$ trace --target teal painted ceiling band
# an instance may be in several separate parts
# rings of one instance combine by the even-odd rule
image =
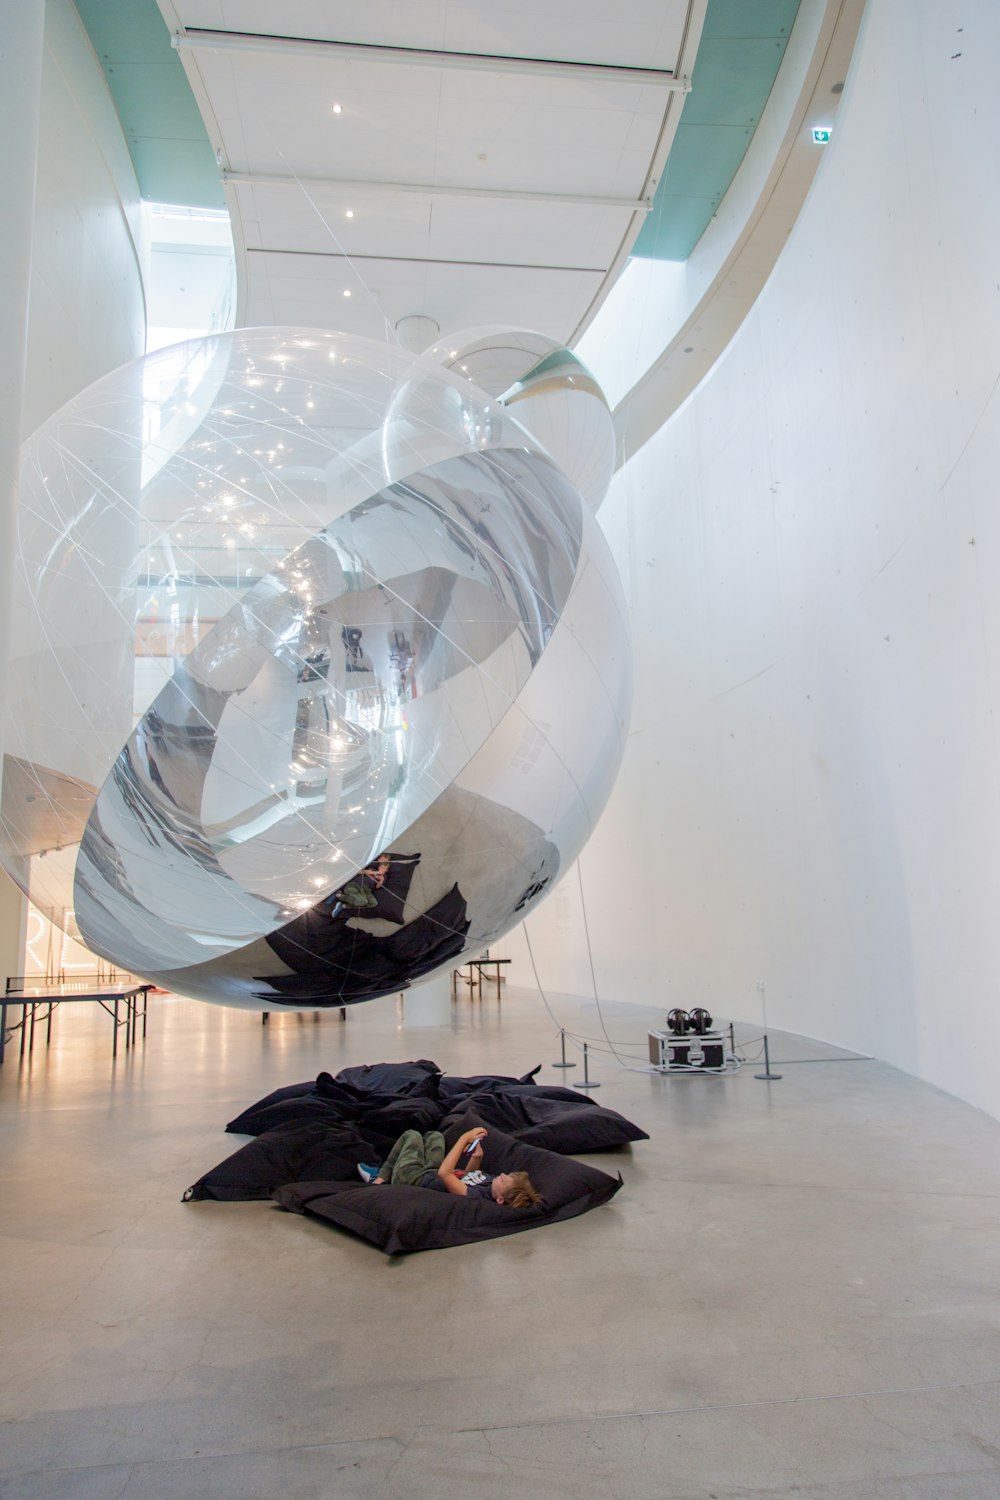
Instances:
[[[692,77],[692,92],[686,97],[681,120],[651,210],[633,247],[633,256],[675,261],[685,261],[708,226],[743,159],[761,117],[785,53],[788,40],[799,6],[799,0],[710,0]]]
[[[210,209],[226,207],[216,160],[180,58],[171,45],[169,30],[154,0],[76,0],[76,7],[102,67],[130,152],[143,200]]]

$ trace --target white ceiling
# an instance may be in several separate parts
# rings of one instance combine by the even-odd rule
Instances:
[[[223,167],[235,230],[242,324],[293,323],[339,328],[384,339],[400,319],[415,315],[435,320],[443,333],[491,322],[533,328],[569,343],[582,331],[624,263],[664,164],[684,99],[673,76],[689,77],[706,0],[573,0],[285,0],[160,0]],[[376,49],[417,49],[408,57]]]

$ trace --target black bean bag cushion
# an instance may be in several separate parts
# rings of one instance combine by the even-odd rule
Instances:
[[[464,1116],[465,1109],[473,1109],[488,1128],[499,1128],[521,1140],[554,1152],[566,1154],[587,1153],[612,1149],[634,1141],[648,1139],[648,1133],[614,1110],[596,1105],[586,1098],[564,1099],[547,1098],[543,1089],[525,1089],[521,1091],[480,1092],[446,1116],[441,1128],[446,1131]]]
[[[554,1114],[518,1132],[518,1139],[554,1152],[564,1154],[591,1153],[614,1149],[632,1142],[649,1139],[649,1134],[623,1116],[606,1107],[592,1106]]]
[[[365,1112],[356,1119],[357,1127],[361,1134],[372,1146],[369,1159],[373,1161],[384,1161],[394,1143],[405,1130],[414,1129],[423,1133],[440,1129],[445,1112],[442,1106],[433,1100],[418,1097],[397,1100],[381,1108]]]
[[[484,1090],[494,1091],[525,1087],[535,1088],[534,1080],[543,1065],[539,1064],[528,1073],[518,1078],[504,1075],[484,1075],[466,1076],[442,1074],[438,1081],[438,1098],[449,1105],[454,1104]]]
[[[250,1106],[226,1126],[227,1132],[259,1135],[282,1126],[347,1123],[356,1125],[376,1156],[384,1158],[396,1137],[406,1129],[429,1130],[443,1128],[474,1101],[485,1123],[541,1147],[566,1154],[601,1151],[648,1138],[646,1132],[613,1110],[595,1104],[590,1096],[557,1085],[537,1085],[534,1080],[537,1068],[517,1079],[501,1075],[445,1076],[430,1059],[374,1064],[342,1069],[335,1077],[324,1071],[314,1080],[278,1089]]]
[[[277,1089],[248,1107],[226,1125],[226,1132],[256,1135],[285,1124],[303,1124],[318,1120],[331,1122],[356,1120],[373,1111],[393,1107],[408,1099],[436,1099],[440,1071],[435,1063],[423,1059],[412,1062],[368,1065],[345,1069],[335,1077],[324,1071],[314,1080]],[[399,1126],[396,1135],[404,1128],[432,1129],[437,1127],[443,1111],[437,1109],[426,1116],[418,1109],[413,1112],[413,1119]]]
[[[203,1176],[184,1193],[183,1201],[210,1199],[225,1201],[242,1201],[269,1198],[277,1187],[289,1181],[315,1177],[358,1180],[357,1164],[371,1158],[369,1146],[352,1126],[315,1124],[280,1127],[268,1132],[244,1146]]]
[[[230,1133],[255,1135],[286,1123],[307,1123],[314,1118],[355,1119],[367,1112],[393,1105],[398,1099],[419,1096],[442,1099],[448,1109],[481,1088],[529,1086],[536,1070],[517,1079],[496,1075],[482,1075],[468,1078],[444,1077],[435,1063],[422,1059],[410,1062],[366,1065],[344,1069],[335,1076],[323,1071],[315,1079],[279,1088],[247,1107],[224,1127]],[[435,1129],[439,1118],[414,1128]],[[317,1109],[316,1098],[327,1108]]]
[[[248,1107],[225,1126],[226,1132],[256,1135],[263,1129],[269,1128],[266,1124],[259,1124],[264,1112],[274,1106],[297,1100],[307,1096],[315,1087],[315,1082],[311,1080],[300,1084],[285,1086],[274,1091]]]
[[[589,1106],[594,1104],[594,1098],[590,1094],[572,1090],[567,1087],[555,1085],[538,1085],[526,1091],[520,1082],[504,1090],[514,1096],[520,1096],[542,1098],[557,1100]]]
[[[283,1126],[303,1125],[316,1122],[330,1124],[343,1123],[348,1117],[336,1106],[313,1093],[309,1093],[271,1102],[263,1101],[247,1110],[226,1126],[227,1133],[259,1135]]]
[[[251,1134],[260,1137],[279,1129],[296,1128],[314,1124],[329,1127],[348,1125],[357,1129],[368,1144],[365,1160],[384,1159],[394,1142],[405,1129],[416,1129],[424,1132],[440,1128],[444,1110],[436,1101],[418,1098],[393,1101],[380,1109],[343,1112],[314,1093],[307,1096],[283,1101],[259,1111],[248,1121],[238,1121],[228,1128],[233,1133]]]
[[[342,1069],[335,1077],[335,1082],[348,1085],[363,1094],[385,1094],[395,1098],[418,1095],[436,1099],[441,1071],[437,1064],[427,1059],[397,1063],[378,1063]],[[329,1075],[320,1075],[318,1082]]]
[[[272,1197],[282,1208],[320,1218],[365,1239],[389,1255],[456,1246],[518,1233],[577,1216],[608,1201],[622,1187],[622,1179],[491,1130],[484,1142],[484,1168],[492,1172],[526,1170],[543,1197],[543,1205],[521,1209],[415,1187],[358,1185],[335,1181],[298,1181],[276,1189]],[[453,1126],[450,1138],[480,1122],[471,1112]]]

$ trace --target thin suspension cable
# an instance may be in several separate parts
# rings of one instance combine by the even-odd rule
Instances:
[[[587,915],[586,902],[582,878],[581,862],[579,857],[576,862],[577,875],[587,952],[595,1004],[603,1035],[610,1051],[621,1067],[626,1065],[609,1036],[599,996]]]
[[[359,284],[364,294],[377,310],[382,319],[386,332],[386,342],[400,344],[400,340],[395,328],[388,318],[382,305],[349,253],[339,239],[328,220],[305,185],[303,180],[290,164],[278,144],[272,137],[272,144],[278,155],[284,163],[290,175],[323,226]]]

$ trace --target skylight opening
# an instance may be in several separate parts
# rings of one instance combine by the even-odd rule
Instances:
[[[147,250],[146,294],[147,298],[147,352],[189,339],[233,328],[236,308],[235,259],[228,211],[153,202],[142,203],[143,235]]]

